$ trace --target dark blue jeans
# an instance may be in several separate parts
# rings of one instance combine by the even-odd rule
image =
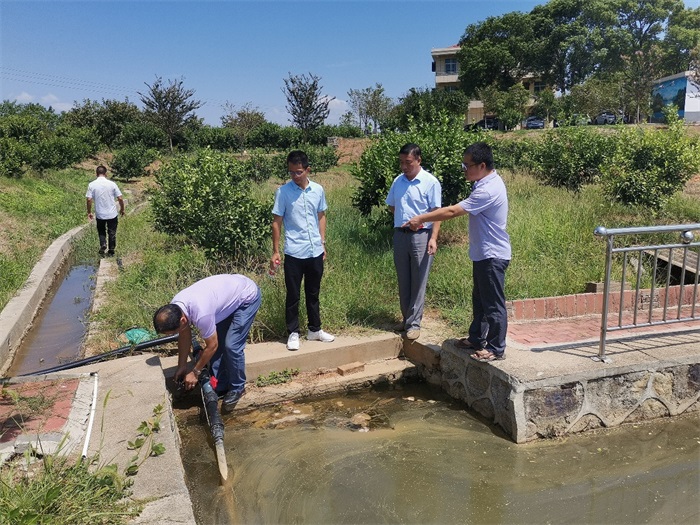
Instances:
[[[510,261],[499,259],[487,259],[473,262],[473,281],[472,302],[474,318],[470,326],[468,340],[474,344],[487,349],[497,356],[501,356],[505,352],[508,321],[504,289],[505,281],[505,273]]]
[[[257,297],[249,303],[240,307],[230,316],[216,325],[218,342],[218,347],[210,362],[212,375],[217,378],[218,383],[216,389],[217,393],[222,394],[229,391],[242,392],[245,387],[246,380],[244,351],[248,334],[261,303],[261,296],[259,290]]]

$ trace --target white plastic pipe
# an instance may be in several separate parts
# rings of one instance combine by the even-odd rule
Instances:
[[[89,419],[86,435],[85,441],[82,453],[82,458],[85,459],[87,455],[88,448],[93,425],[96,407],[98,384],[98,372],[92,372],[91,375],[94,376],[94,381],[92,403]]]

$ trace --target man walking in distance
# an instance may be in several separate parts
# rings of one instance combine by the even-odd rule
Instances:
[[[285,317],[288,335],[287,348],[294,351],[299,349],[299,308],[301,284],[303,279],[308,322],[307,340],[318,340],[324,342],[332,342],[335,338],[321,329],[320,308],[320,287],[326,255],[326,213],[327,205],[323,187],[309,179],[310,169],[308,158],[304,151],[296,150],[289,153],[287,159],[288,176],[292,179],[276,191],[273,209],[272,237],[273,251],[270,263],[272,272],[281,264],[279,245],[282,227],[285,233],[284,252],[284,273],[286,290]]]
[[[260,290],[252,280],[242,275],[234,274],[223,274],[208,277],[196,282],[175,295],[170,304],[164,305],[155,312],[153,319],[154,328],[159,333],[167,335],[178,334],[178,366],[175,376],[176,381],[182,379],[186,390],[194,388],[204,367],[211,366],[211,386],[219,395],[224,394],[223,408],[229,411],[233,409],[244,393],[246,380],[244,351],[248,335],[261,302]],[[192,327],[195,327],[204,341],[204,346],[196,358],[192,369],[188,371],[187,359],[192,345]]]
[[[106,178],[107,168],[101,165],[96,168],[96,179],[89,183],[86,195],[87,201],[87,213],[89,220],[93,220],[92,205],[94,201],[96,222],[100,246],[99,255],[113,256],[116,246],[116,235],[118,223],[118,214],[115,199],[119,202],[119,215],[124,216],[125,207],[121,192],[115,182]]]
[[[400,167],[403,172],[394,179],[385,201],[393,215],[394,232],[393,239],[394,261],[398,280],[400,304],[402,316],[401,331],[406,330],[406,339],[415,340],[420,336],[420,329],[424,308],[426,287],[430,270],[437,247],[437,240],[441,222],[427,222],[414,231],[403,225],[413,216],[431,211],[441,206],[441,185],[438,179],[421,167],[421,151],[418,145],[410,143],[403,146],[399,152]]]
[[[508,199],[504,182],[494,168],[492,150],[486,143],[478,142],[468,147],[463,154],[462,168],[468,181],[474,182],[473,190],[468,198],[457,204],[413,217],[404,224],[414,230],[418,229],[424,221],[446,220],[469,213],[469,255],[473,263],[473,284],[472,301],[474,318],[470,326],[468,337],[460,339],[457,346],[469,350],[471,358],[483,362],[505,359],[507,327],[507,315],[505,293],[505,273],[511,258],[511,245],[506,229],[508,210]]]

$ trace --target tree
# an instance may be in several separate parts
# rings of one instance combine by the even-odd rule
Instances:
[[[380,124],[383,130],[407,131],[412,121],[426,123],[437,122],[441,112],[445,112],[451,117],[459,117],[463,120],[468,108],[469,100],[464,92],[428,89],[421,89],[411,88],[404,96],[399,98],[399,102],[391,108],[387,116]]]
[[[322,86],[320,86],[320,78],[312,74],[294,75],[290,73],[288,78],[284,79],[285,86],[281,88],[287,99],[287,110],[291,116],[290,122],[301,130],[303,140],[307,142],[311,132],[322,125],[330,113],[329,104],[336,98],[322,95]]]
[[[558,98],[556,98],[554,92],[550,89],[545,89],[536,96],[536,102],[531,110],[531,114],[542,117],[548,123],[552,118],[560,120],[562,111]]]
[[[500,91],[496,85],[489,86],[478,91],[478,96],[482,100],[485,114],[493,114],[499,118],[507,130],[512,129],[522,121],[525,115],[525,106],[529,98],[529,93],[521,84],[512,85],[507,91]]]
[[[360,90],[351,89],[348,93],[350,106],[356,115],[361,128],[366,131],[370,128],[371,122],[371,131],[376,131],[379,123],[385,119],[389,113],[393,105],[391,98],[385,95],[383,86],[378,82],[374,88],[370,87]]]
[[[700,9],[685,9],[683,0],[551,0],[545,4],[535,7],[530,13],[513,12],[468,26],[460,41],[460,50],[457,55],[460,63],[460,79],[462,87],[470,97],[478,90],[494,84],[502,91],[519,82],[527,75],[535,76],[564,93],[595,75],[603,77],[625,71],[629,65],[627,58],[636,57],[638,70],[654,71],[661,76],[676,73],[686,69],[690,61],[690,52],[700,41]],[[637,78],[633,87],[625,87],[629,92],[638,90],[639,82]]]
[[[534,34],[532,20],[529,15],[518,12],[512,12],[499,17],[490,17],[481,23],[469,25],[460,41],[460,50],[457,55],[460,65],[460,80],[462,88],[468,96],[475,95],[477,90],[493,84],[500,90],[505,90],[519,82],[527,74],[533,71],[531,64],[537,63],[533,58],[534,45],[537,40]]]
[[[173,137],[186,126],[189,120],[196,119],[194,111],[202,106],[203,102],[193,99],[195,91],[183,88],[183,80],[170,80],[166,87],[161,77],[157,77],[155,82],[151,85],[144,83],[148,88],[147,94],[138,93],[145,108],[146,117],[152,121],[168,135],[170,150],[173,151]]]
[[[221,119],[222,125],[233,130],[234,134],[241,145],[246,145],[248,138],[252,132],[261,126],[266,123],[265,115],[258,107],[254,107],[250,101],[239,108],[227,101],[223,108],[227,113]]]

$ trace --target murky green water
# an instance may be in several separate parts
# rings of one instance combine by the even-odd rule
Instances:
[[[183,458],[199,524],[258,523],[418,523],[422,524],[475,523],[592,523],[697,523],[700,519],[700,427],[697,417],[624,427],[564,439],[516,445],[438,391],[426,385],[409,385],[343,397],[290,405],[227,419],[226,437],[229,483],[220,487],[217,466],[206,428],[196,418],[182,423]]]

